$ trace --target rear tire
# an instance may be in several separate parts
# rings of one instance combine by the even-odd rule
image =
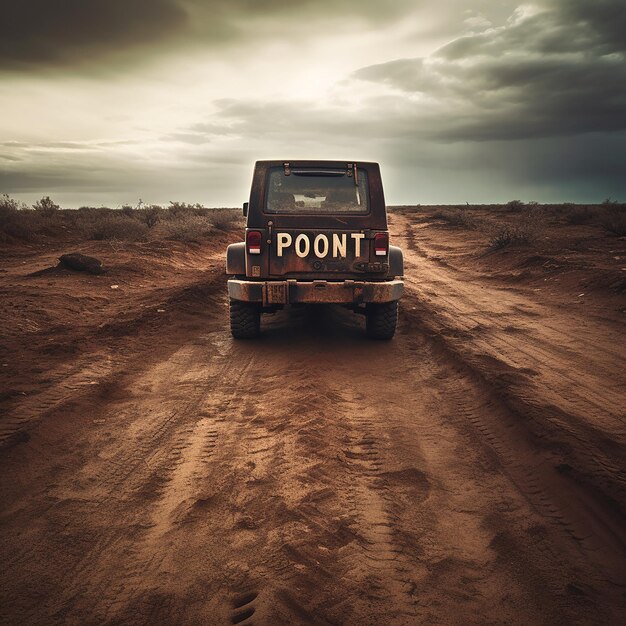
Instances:
[[[230,308],[230,327],[232,336],[237,339],[249,339],[257,337],[260,332],[260,320],[261,314],[260,307],[255,303],[244,302],[231,299],[229,304]]]
[[[398,314],[398,300],[380,304],[369,303],[366,307],[366,330],[367,336],[374,339],[387,340],[393,338],[396,329]]]

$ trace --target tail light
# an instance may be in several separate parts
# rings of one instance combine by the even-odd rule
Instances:
[[[261,246],[262,236],[261,232],[257,231],[247,231],[246,242],[247,252],[250,254],[261,254]]]
[[[389,239],[387,233],[377,233],[374,238],[374,250],[376,256],[385,256],[388,254],[389,244]]]

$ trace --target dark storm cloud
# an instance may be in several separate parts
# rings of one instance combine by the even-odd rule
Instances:
[[[626,51],[626,3],[620,0],[553,0],[554,4],[558,9],[564,20],[568,23],[580,25],[588,29],[598,37],[597,43],[605,45],[607,51],[614,50]]]
[[[550,3],[539,13],[527,16],[519,15],[504,26],[457,39],[427,58],[401,59],[361,69],[354,75],[360,79],[387,84],[416,98],[416,108],[435,99],[440,107],[437,115],[427,115],[428,123],[422,128],[426,135],[444,140],[480,140],[554,136],[599,131],[618,131],[626,128],[626,61],[623,53],[626,24],[626,6],[622,0],[601,0],[597,4],[579,0],[563,0]]]
[[[186,11],[174,0],[2,0],[0,7],[0,22],[4,28],[0,40],[0,68],[17,70],[42,67],[70,65],[96,58],[107,52],[111,52],[157,41],[180,30],[187,21]]]
[[[239,42],[265,36],[289,36],[289,24],[297,24],[302,33],[318,22],[337,21],[341,29],[361,23],[378,23],[394,19],[416,3],[409,0],[397,0],[389,6],[375,0],[363,0],[357,5],[351,0],[200,0],[0,0],[0,23],[4,27],[0,44],[0,70],[28,71],[48,68],[82,66],[105,61],[110,54],[127,52],[151,44],[151,53],[194,45],[210,47],[230,42]]]

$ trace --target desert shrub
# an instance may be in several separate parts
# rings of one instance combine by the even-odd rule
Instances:
[[[527,245],[535,241],[545,224],[545,216],[538,204],[534,203],[529,205],[517,219],[512,223],[505,223],[497,221],[492,223],[488,226],[488,230],[490,237],[489,244],[492,249],[500,249],[512,245]]]
[[[525,205],[522,201],[518,200],[512,200],[507,203],[506,206],[507,209],[512,212],[520,212],[524,209]]]
[[[0,197],[0,216],[2,216],[16,213],[18,210],[25,208],[24,204],[12,198],[7,194],[2,194]]]
[[[475,217],[470,214],[466,209],[441,209],[432,215],[437,219],[441,219],[451,226],[462,228],[473,229],[477,227],[477,221]]]
[[[162,208],[157,205],[151,205],[151,206],[138,210],[139,217],[150,229],[154,228],[161,218]]]
[[[27,211],[22,210],[24,207],[20,202],[5,194],[0,195],[0,240],[4,242],[14,239],[22,239],[27,240],[31,239],[34,233],[33,228],[32,219],[26,216]],[[27,213],[33,213],[31,210]]]
[[[529,232],[517,225],[501,224],[492,226],[489,244],[492,249],[500,249],[513,244],[527,244],[531,242],[533,238]]]
[[[145,239],[148,231],[147,225],[125,215],[121,213],[114,215],[110,214],[87,221],[83,226],[83,230],[88,237],[95,240],[141,241]]]
[[[77,209],[77,222],[84,221],[91,219],[97,219],[102,217],[107,211],[99,208],[88,206],[82,206]]]
[[[222,230],[226,230],[240,220],[241,214],[237,209],[213,209],[208,211],[207,217],[212,225]]]
[[[168,217],[171,219],[177,219],[190,216],[194,214],[194,210],[201,207],[201,205],[194,205],[182,202],[174,202],[170,201],[169,205],[167,208]]]
[[[36,217],[31,210],[27,214],[26,212],[12,215],[4,215],[0,217],[0,240],[6,242],[15,239],[26,241],[31,241],[35,239],[38,229],[38,225]]]
[[[57,204],[53,202],[49,196],[45,196],[40,200],[33,205],[33,209],[38,212],[45,216],[50,217],[54,215],[60,208]]]
[[[614,207],[619,205],[619,203],[615,200],[609,197],[605,199],[604,199],[602,203],[603,208],[604,207]]]
[[[36,204],[43,208],[35,210],[29,209],[27,205],[12,198],[5,193],[0,198],[0,239],[5,242],[15,238],[26,241],[33,241],[44,234],[56,234],[62,226],[61,219],[51,219],[57,214],[58,206],[52,203],[55,208],[49,208],[46,202]]]
[[[200,204],[194,204],[196,205],[192,205],[192,214],[200,216],[208,217],[215,209],[207,208]]]
[[[48,197],[42,198],[32,209],[5,194],[0,197],[0,241],[6,242],[16,239],[34,242],[44,236],[77,235],[89,239],[117,242],[146,240],[149,232],[151,238],[165,237],[185,241],[198,241],[215,229],[227,230],[241,218],[238,209],[209,209],[199,204],[173,203],[166,209],[156,205],[139,204],[136,209],[127,204],[119,209],[84,206],[76,210],[62,210]]]
[[[626,205],[615,203],[611,205],[605,205],[606,209],[605,213],[601,220],[602,227],[608,232],[621,237],[626,236]]]
[[[199,215],[187,214],[162,224],[163,231],[166,238],[172,239],[180,241],[195,242],[199,241],[211,232],[212,226],[208,218]]]
[[[569,205],[565,214],[565,219],[568,224],[573,225],[580,225],[589,223],[594,215],[593,211],[587,206],[581,206]]]

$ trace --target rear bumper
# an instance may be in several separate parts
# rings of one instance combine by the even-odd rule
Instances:
[[[354,280],[336,281],[317,280],[313,281],[298,281],[294,280],[278,281],[251,281],[231,279],[227,281],[229,298],[236,300],[259,303],[265,306],[295,303],[324,303],[343,304],[382,303],[397,300],[402,296],[404,289],[404,284],[402,280],[395,280],[380,282],[370,282]]]

